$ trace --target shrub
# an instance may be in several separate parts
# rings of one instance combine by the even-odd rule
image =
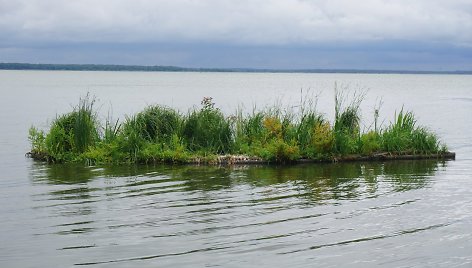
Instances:
[[[273,139],[281,139],[282,137],[282,124],[280,120],[280,119],[275,116],[266,116],[263,121],[263,126],[265,130],[266,134],[266,140]]]
[[[333,132],[332,132],[330,124],[327,122],[318,122],[313,129],[312,145],[317,155],[324,155],[332,152],[332,151],[334,144],[334,139]]]
[[[275,139],[270,141],[267,145],[259,149],[256,154],[264,159],[268,161],[274,161],[280,163],[292,162],[300,158],[300,151],[298,146],[293,142],[289,144],[284,141],[280,139]]]
[[[40,130],[39,130],[33,126],[31,126],[29,130],[29,134],[28,139],[30,141],[31,145],[31,152],[38,153],[42,153],[46,151],[45,136],[44,131]]]
[[[167,148],[163,148],[160,144],[148,144],[139,152],[138,161],[142,163],[155,163],[159,162],[178,163],[183,163],[189,160],[190,156],[187,152],[185,148],[179,138],[175,134],[171,139],[171,144]]]
[[[379,134],[374,131],[371,131],[367,133],[362,135],[361,136],[360,140],[361,146],[360,152],[365,155],[368,155],[377,152],[381,149],[382,144],[381,143],[381,138]]]

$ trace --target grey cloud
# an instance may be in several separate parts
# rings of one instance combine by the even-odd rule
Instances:
[[[238,1],[220,0],[193,1],[189,0],[78,0],[74,1],[52,0],[0,0],[0,34],[16,42],[64,41],[69,42],[166,42],[170,41],[189,42],[208,42],[229,43],[245,45],[265,45],[310,44],[328,42],[393,40],[427,40],[468,46],[472,46],[472,2],[464,0],[443,1],[439,0],[365,0],[361,1],[343,0],[242,0]]]
[[[67,63],[97,63],[163,65],[174,65],[192,67],[308,68],[401,69],[422,70],[441,70],[472,69],[472,0],[466,0],[324,0],[106,0],[0,0],[0,62]]]

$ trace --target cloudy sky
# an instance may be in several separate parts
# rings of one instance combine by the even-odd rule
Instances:
[[[151,65],[173,65],[187,67],[233,67],[298,69],[303,68],[439,70],[472,70],[472,0],[272,0],[35,0],[0,0],[0,62],[62,63],[128,64]]]

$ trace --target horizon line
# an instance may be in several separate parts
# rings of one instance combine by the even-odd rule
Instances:
[[[184,67],[168,65],[137,65],[115,64],[78,64],[74,63],[68,64],[38,63],[0,62],[0,70],[46,70],[69,71],[115,71],[170,72],[232,72],[255,73],[324,73],[381,74],[457,74],[472,75],[472,70],[457,70],[449,71],[427,70],[412,70],[390,69],[367,69],[345,68],[301,68],[254,68],[236,67],[232,68],[208,67]]]

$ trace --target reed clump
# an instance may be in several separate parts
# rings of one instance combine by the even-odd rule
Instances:
[[[396,120],[385,129],[382,133],[382,149],[388,152],[399,152],[429,153],[438,150],[441,146],[436,135],[425,128],[416,126],[416,120],[412,112],[404,112],[403,109],[395,116]]]
[[[268,162],[288,163],[301,160],[331,161],[349,157],[353,155],[364,156],[383,154],[413,154],[422,155],[446,153],[447,149],[439,140],[435,134],[424,127],[418,126],[413,113],[400,110],[393,122],[384,127],[377,126],[378,108],[375,112],[376,116],[375,129],[361,130],[360,105],[365,95],[355,93],[351,98],[336,91],[335,96],[335,113],[334,122],[330,123],[316,108],[315,101],[304,101],[298,109],[282,109],[278,106],[254,111],[246,115],[240,109],[235,115],[225,116],[216,106],[212,99],[208,97],[204,98],[200,108],[195,108],[184,114],[172,108],[158,105],[147,106],[143,111],[126,118],[123,122],[107,119],[103,127],[99,122],[94,106],[95,100],[88,96],[80,100],[72,112],[58,116],[52,123],[47,133],[32,126],[29,132],[31,147],[30,155],[34,158],[54,162],[85,162],[89,164],[104,163],[155,163],[159,162],[178,163],[218,163],[225,156],[232,155],[244,159],[255,159]]]
[[[222,154],[231,153],[232,146],[233,142],[232,137],[231,123],[215,105],[210,97],[205,97],[202,102],[202,108],[198,110],[194,110],[189,113],[183,121],[182,132],[182,137],[189,151],[196,153],[211,154]]]
[[[46,134],[32,126],[29,131],[29,139],[32,145],[32,152],[43,156],[52,161],[57,162],[70,161],[74,160],[75,156],[85,153],[89,148],[94,147],[99,140],[99,123],[94,108],[94,104],[95,100],[90,98],[87,94],[86,98],[81,98],[78,105],[74,107],[72,112],[58,116],[52,123],[49,132]]]

